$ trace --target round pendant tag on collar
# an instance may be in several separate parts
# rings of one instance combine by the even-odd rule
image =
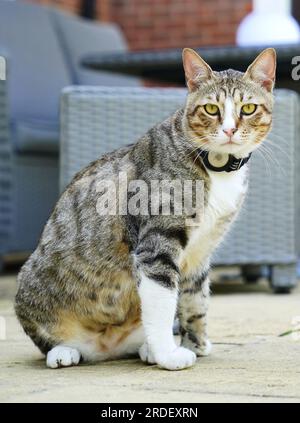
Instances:
[[[214,152],[209,152],[207,156],[207,159],[211,167],[220,170],[218,169],[222,169],[225,167],[226,167],[230,160],[230,155],[225,153],[225,154]]]
[[[206,168],[213,171],[218,172],[231,172],[239,170],[243,166],[248,162],[250,158],[252,153],[251,153],[245,158],[239,158],[239,159],[234,156],[230,154],[225,153],[210,152],[203,150],[199,149],[197,157],[201,157],[203,163]]]

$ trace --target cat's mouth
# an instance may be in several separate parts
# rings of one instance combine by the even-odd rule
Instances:
[[[241,154],[245,149],[245,154],[247,153],[248,155],[248,150],[245,144],[244,143],[235,141],[231,139],[228,139],[227,141],[220,143],[216,149],[220,152],[231,154]]]
[[[221,144],[222,145],[240,145],[240,144],[236,142],[231,139]]]
[[[231,139],[228,140],[219,144],[219,145],[223,151],[223,149],[228,149],[231,153],[234,150],[240,149],[241,147],[241,143],[233,140]]]

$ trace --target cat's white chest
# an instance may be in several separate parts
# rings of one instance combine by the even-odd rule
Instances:
[[[241,198],[245,193],[247,188],[246,179],[247,171],[247,167],[245,166],[238,171],[229,173],[223,172],[217,173],[219,172],[208,171],[210,178],[210,187],[206,212],[208,214],[212,214],[212,217],[225,215],[236,210]]]
[[[223,237],[224,233],[239,209],[247,188],[246,178],[247,176],[247,168],[245,166],[238,171],[229,173],[222,172],[218,173],[209,171],[210,183],[208,198],[198,225],[190,229],[189,241],[179,260],[180,267],[187,276],[197,270],[202,264],[204,265]]]

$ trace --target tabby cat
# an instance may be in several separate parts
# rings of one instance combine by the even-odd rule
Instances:
[[[269,132],[271,126],[276,62],[275,49],[265,49],[244,73],[233,70],[216,72],[192,49],[183,49],[183,62],[188,89],[187,101],[184,108],[150,130],[135,144],[105,155],[78,173],[63,193],[45,227],[37,248],[20,271],[15,306],[16,313],[25,331],[46,356],[47,366],[54,368],[76,365],[81,361],[112,359],[138,353],[143,362],[156,364],[164,369],[177,370],[192,366],[198,356],[207,356],[212,349],[207,334],[207,313],[209,297],[209,269],[210,257],[239,211],[247,189],[248,169],[247,161]],[[103,215],[97,212],[98,191],[97,184],[105,179],[118,183],[119,172],[125,172],[129,181],[141,180],[149,185],[152,180],[184,180],[202,181],[204,185],[204,204],[201,217],[197,225],[187,225],[187,215],[165,214],[151,215],[114,214]],[[176,345],[172,331],[175,315],[180,320],[181,346]]]

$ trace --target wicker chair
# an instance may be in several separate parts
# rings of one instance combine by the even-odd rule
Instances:
[[[296,283],[296,266],[299,247],[297,232],[299,225],[299,204],[296,200],[299,189],[299,113],[299,98],[296,93],[286,90],[277,90],[274,122],[274,126],[269,138],[273,144],[278,144],[273,149],[273,157],[266,161],[260,152],[254,153],[251,162],[251,172],[249,192],[241,213],[225,241],[217,252],[213,262],[217,265],[239,265],[251,273],[251,266],[267,265],[270,271],[269,275],[272,288],[278,292],[289,291]],[[104,153],[133,142],[149,128],[169,115],[184,104],[186,93],[185,89],[104,88],[70,87],[63,91],[61,109],[61,145],[60,178],[61,190],[79,169]]]

